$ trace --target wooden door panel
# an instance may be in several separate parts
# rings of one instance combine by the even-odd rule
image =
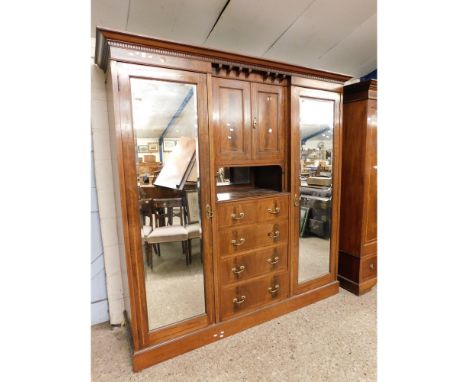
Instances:
[[[244,81],[229,80],[217,78],[213,78],[213,116],[216,154],[216,164],[230,164],[251,159],[251,139],[250,84]]]
[[[212,257],[211,221],[204,214],[200,214],[203,237],[201,252],[203,259],[203,278],[201,292],[203,294],[205,309],[204,313],[189,313],[183,318],[178,317],[165,325],[150,327],[149,318],[148,297],[153,289],[147,286],[146,270],[149,256],[144,256],[141,234],[141,220],[139,202],[140,196],[137,183],[137,167],[135,145],[137,130],[134,116],[137,110],[146,110],[146,108],[136,109],[134,101],[141,102],[145,99],[133,98],[132,91],[139,81],[145,81],[147,85],[155,84],[168,87],[186,85],[195,85],[196,120],[197,126],[195,133],[198,137],[199,151],[199,182],[200,205],[207,205],[210,199],[209,151],[202,148],[209,147],[208,136],[208,127],[206,75],[192,72],[122,63],[118,63],[115,70],[118,75],[119,97],[119,111],[118,136],[121,141],[122,154],[119,159],[124,175],[121,179],[120,190],[126,211],[123,217],[123,227],[127,233],[125,240],[129,281],[135,312],[132,324],[138,333],[138,348],[148,346],[207,326],[215,320]],[[150,88],[153,94],[157,94],[156,88]]]
[[[377,240],[377,136],[376,113],[376,100],[369,100],[368,113],[368,126],[366,150],[366,163],[367,189],[365,193],[366,197],[366,202],[364,214],[365,220],[363,243],[364,244]]]
[[[284,136],[284,99],[283,95],[284,89],[280,86],[252,83],[251,87],[252,91],[253,133],[253,160],[279,160],[283,159]]]

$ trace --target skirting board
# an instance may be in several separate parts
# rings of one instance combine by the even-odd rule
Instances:
[[[133,371],[137,372],[156,364],[184,353],[227,337],[249,328],[270,320],[313,303],[331,296],[338,293],[339,289],[339,281],[334,281],[325,286],[291,297],[253,312],[211,325],[205,328],[196,331],[135,352],[132,357],[133,365]]]

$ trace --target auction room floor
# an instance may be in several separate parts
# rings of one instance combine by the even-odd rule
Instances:
[[[376,381],[376,288],[360,298],[340,288],[339,294],[232,336],[156,365],[137,373],[132,373],[128,342],[124,329],[118,328],[111,329],[107,323],[92,327],[92,381],[187,381],[318,381],[340,381]]]

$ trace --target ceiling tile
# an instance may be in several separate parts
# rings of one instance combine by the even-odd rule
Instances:
[[[91,0],[91,36],[95,38],[95,32],[96,26],[100,26],[125,31],[126,27],[129,0]]]
[[[356,77],[360,77],[367,74],[377,68],[377,15],[373,15],[344,39],[324,56],[320,59],[320,66],[328,70],[333,71],[345,72]]]
[[[204,46],[248,55],[261,56],[268,48],[295,20],[314,0],[294,0],[290,1],[278,0],[234,0],[229,3]]]
[[[225,4],[225,0],[161,0],[157,1],[151,0],[132,0],[130,6],[128,24],[128,30],[134,33],[146,35],[158,38],[171,40],[184,43],[200,45],[204,42],[223,7]]]
[[[326,54],[343,40],[368,18],[376,13],[376,0],[316,0],[296,22],[263,57],[265,57],[282,61],[286,60],[304,66],[324,69],[321,60]]]

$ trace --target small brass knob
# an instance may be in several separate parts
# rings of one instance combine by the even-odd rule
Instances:
[[[374,269],[374,265],[372,262],[370,265],[370,269],[374,270],[372,269]]]

